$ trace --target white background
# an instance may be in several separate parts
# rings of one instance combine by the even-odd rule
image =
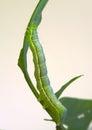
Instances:
[[[54,91],[58,90],[63,84],[73,77],[84,73],[84,76],[76,81],[64,92],[62,96],[69,96],[83,98],[92,99],[92,0],[49,0],[49,1],[44,10],[43,14],[43,18],[42,22],[39,27],[39,34],[40,40],[44,48],[45,53],[46,57],[46,61],[48,69],[48,73],[51,83],[53,87]],[[29,88],[25,80],[21,71],[17,65],[18,58],[20,50],[23,44],[23,39],[25,30],[31,15],[38,1],[39,0],[23,0],[25,1],[17,0],[0,0],[0,128],[6,130],[39,130],[37,129],[44,130],[55,130],[55,124],[50,122],[46,122],[42,119],[49,118],[48,114],[43,110],[40,104],[39,104]],[[29,66],[30,73],[34,83],[35,83],[33,76],[33,67],[32,56],[29,61],[30,61]]]

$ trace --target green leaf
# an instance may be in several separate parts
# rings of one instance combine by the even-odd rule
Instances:
[[[60,96],[67,87],[73,82],[77,79],[81,77],[82,76],[84,75],[80,75],[75,77],[70,80],[59,89],[55,94],[57,97],[58,99]]]
[[[21,50],[20,55],[18,61],[18,65],[22,71],[27,82],[30,88],[34,94],[37,98],[38,100],[39,94],[33,84],[29,76],[27,69],[27,53],[28,49],[29,45],[28,47],[28,42],[26,38],[28,34],[27,33],[27,29],[25,34],[23,48]],[[48,1],[49,0],[40,0],[37,5],[35,9],[31,18],[27,27],[28,28],[33,25],[37,28],[41,21],[42,14],[41,16],[42,13],[42,9],[43,10],[45,6]]]
[[[38,98],[39,95],[32,82],[27,71],[27,53],[28,49],[28,45],[25,41],[25,45],[24,43],[22,50],[21,48],[20,55],[18,61],[18,65],[22,71],[27,82],[32,91],[37,98]]]
[[[61,98],[60,100],[62,103],[67,109],[67,113],[66,117],[64,121],[64,126],[65,124],[66,128],[65,130],[87,130],[88,126],[89,128],[90,123],[92,123],[92,100],[82,99],[73,98],[63,97],[65,98]],[[91,130],[92,130],[92,128],[90,129]]]

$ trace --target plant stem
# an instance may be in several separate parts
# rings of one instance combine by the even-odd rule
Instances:
[[[56,128],[56,130],[64,130],[62,125],[57,125]]]
[[[39,1],[33,13],[29,22],[28,26],[32,26],[33,23],[37,25],[37,27],[38,27],[41,21],[42,17],[42,12],[44,8],[48,1],[49,0],[39,0]]]

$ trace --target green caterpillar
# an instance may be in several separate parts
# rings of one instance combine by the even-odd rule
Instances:
[[[50,83],[49,79],[47,75],[47,70],[45,62],[45,58],[43,50],[38,38],[36,29],[33,24],[33,26],[31,27],[28,26],[26,38],[28,43],[29,43],[30,48],[33,54],[33,59],[35,67],[35,76],[37,83],[37,87],[40,94],[39,99],[38,99],[41,103],[43,105],[44,109],[46,109],[51,116],[53,120],[54,121],[58,124],[60,124],[60,122],[61,122],[63,118],[63,114],[65,113],[65,109],[64,107],[56,97],[50,85]]]
[[[29,22],[25,35],[24,40],[24,44],[22,50],[21,50],[19,59],[18,64],[22,71],[23,71],[25,78],[33,92],[37,98],[40,103],[41,103],[43,107],[49,114],[52,118],[53,121],[56,122],[57,125],[60,125],[62,122],[64,118],[66,113],[66,109],[57,98],[52,89],[50,83],[47,73],[47,70],[45,62],[45,58],[44,54],[43,49],[39,41],[37,33],[37,29],[42,17],[41,13],[48,0],[40,0]],[[32,82],[27,71],[27,64],[26,57],[28,48],[29,46],[31,50],[33,55],[33,59],[35,70],[34,74],[36,79],[37,85],[37,90],[32,83]]]

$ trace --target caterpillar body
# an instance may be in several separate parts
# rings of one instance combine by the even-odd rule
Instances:
[[[21,69],[23,72],[26,80],[30,87],[32,91],[35,95],[40,103],[41,103],[44,108],[49,114],[52,118],[53,121],[58,125],[62,124],[62,122],[64,118],[66,113],[66,109],[57,98],[53,91],[51,86],[50,83],[47,73],[47,69],[45,61],[45,57],[43,49],[39,41],[39,39],[37,33],[37,29],[39,24],[41,20],[42,15],[41,14],[44,7],[48,0],[40,0],[30,20],[27,28],[25,34],[24,40],[24,44],[22,50],[21,50],[18,64]],[[33,55],[33,59],[35,70],[34,74],[36,79],[37,85],[37,90],[36,90],[29,77],[27,70],[27,65],[26,54],[28,49],[28,45],[29,46],[31,50]],[[26,48],[27,45],[27,50]]]
[[[25,37],[26,39],[25,41],[28,43],[33,55],[33,59],[35,68],[35,72],[34,73],[36,80],[37,84],[37,88],[40,94],[38,99],[43,106],[46,110],[51,116],[53,120],[54,121],[58,124],[60,124],[63,118],[64,118],[63,116],[65,112],[66,114],[66,110],[65,108],[60,102],[55,95],[50,85],[50,83],[47,73],[47,68],[45,62],[46,61],[45,58],[44,54],[43,49],[39,41],[39,39],[37,33],[36,27],[34,25],[30,27],[28,26]]]

